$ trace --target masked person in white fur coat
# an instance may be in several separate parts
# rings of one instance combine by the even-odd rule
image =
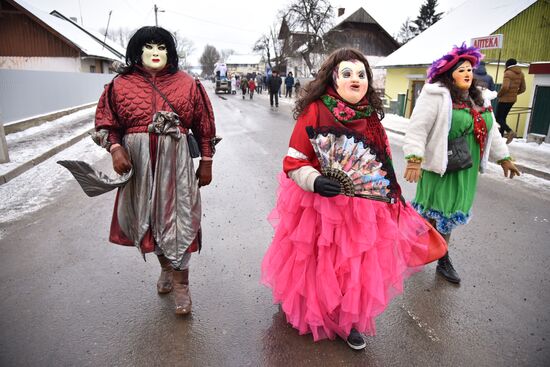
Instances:
[[[430,221],[449,243],[450,235],[453,229],[459,225],[466,224],[470,219],[477,184],[478,172],[484,172],[489,156],[502,166],[505,177],[512,178],[520,173],[512,161],[504,140],[500,135],[490,102],[497,94],[488,90],[481,91],[473,83],[473,68],[477,66],[483,55],[476,48],[468,47],[463,43],[461,47],[455,46],[450,52],[434,62],[428,70],[428,82],[424,87],[416,103],[405,138],[403,148],[407,165],[404,176],[408,182],[418,182],[415,198],[412,203],[416,210],[423,216]],[[471,167],[448,172],[448,142],[463,136],[465,138],[472,162]],[[438,261],[437,272],[450,282],[459,284],[461,279],[452,264],[448,253]]]

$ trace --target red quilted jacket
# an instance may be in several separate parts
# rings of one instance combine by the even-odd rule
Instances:
[[[179,115],[183,127],[191,129],[199,143],[202,156],[211,158],[213,154],[211,141],[215,134],[214,116],[210,101],[202,85],[187,74],[181,71],[171,74],[166,71],[159,72],[156,76],[152,76],[142,69],[138,69],[132,73],[115,77],[112,83],[106,86],[97,106],[95,122],[95,130],[106,129],[110,130],[109,139],[110,143],[120,143],[125,133],[147,132],[147,127],[152,121],[153,115],[159,111],[172,111],[169,105],[145,78],[149,79],[165,96],[174,107]]]

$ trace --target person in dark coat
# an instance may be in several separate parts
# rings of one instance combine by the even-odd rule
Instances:
[[[268,82],[268,89],[270,97],[270,104],[272,108],[273,106],[274,98],[275,100],[275,107],[278,107],[279,91],[282,84],[282,80],[280,76],[278,75],[278,71],[273,70],[272,75],[269,79]]]
[[[481,61],[479,65],[474,71],[474,80],[476,80],[478,86],[494,91],[495,89],[495,85],[492,76],[488,74],[485,67],[486,63],[482,61]]]
[[[286,88],[285,97],[292,98],[292,90],[294,86],[294,78],[292,72],[289,72],[286,78],[285,79],[285,84]]]

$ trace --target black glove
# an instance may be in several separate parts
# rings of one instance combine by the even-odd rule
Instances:
[[[326,197],[332,197],[337,195],[341,193],[342,188],[340,182],[334,179],[321,175],[315,179],[314,184],[314,192]]]

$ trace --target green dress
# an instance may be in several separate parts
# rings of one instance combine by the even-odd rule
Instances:
[[[473,164],[471,168],[441,175],[430,171],[422,170],[422,175],[417,187],[415,199],[412,203],[417,212],[427,219],[435,220],[438,232],[446,234],[450,233],[457,225],[466,224],[470,218],[477,185],[478,173],[481,159],[479,145],[474,137],[473,128],[473,118],[467,108],[453,108],[451,127],[448,138],[453,139],[466,133],[466,137],[472,158]],[[491,110],[483,110],[481,114],[487,125],[487,131],[490,131],[493,123]]]

